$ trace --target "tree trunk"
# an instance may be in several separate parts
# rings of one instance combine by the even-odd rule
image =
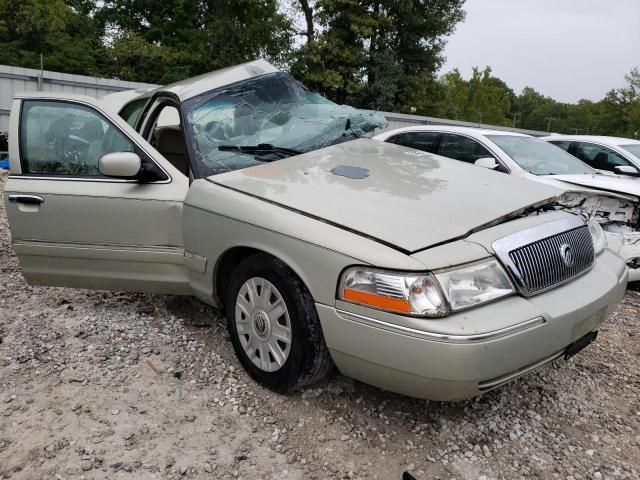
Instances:
[[[314,43],[314,36],[315,32],[314,30],[313,9],[308,0],[299,0],[299,2],[304,14],[306,23],[306,28],[307,44],[310,45]]]

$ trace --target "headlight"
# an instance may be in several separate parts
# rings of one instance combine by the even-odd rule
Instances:
[[[429,274],[403,273],[383,271],[365,267],[353,267],[346,270],[343,274],[340,282],[338,294],[339,299],[381,310],[413,316],[440,317],[445,316],[448,312],[446,302],[433,276]]]
[[[502,267],[497,260],[491,260],[484,262],[435,275],[441,285],[450,305],[452,311],[461,310],[500,298],[514,293],[513,285]]]
[[[364,267],[352,267],[345,271],[340,282],[338,294],[339,299],[381,310],[407,315],[429,317],[444,317],[451,311],[461,310],[500,298],[514,293],[513,285],[502,267],[496,259],[437,274],[425,274],[390,272]]]
[[[607,239],[606,235],[601,226],[598,222],[594,220],[590,220],[588,223],[589,231],[590,231],[593,242],[595,254],[596,255],[600,254],[607,246]]]

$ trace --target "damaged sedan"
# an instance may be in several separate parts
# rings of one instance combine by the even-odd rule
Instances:
[[[459,400],[487,392],[556,359],[574,355],[594,341],[599,327],[625,293],[628,276],[627,264],[609,248],[600,223],[556,208],[561,189],[485,170],[406,147],[362,137],[385,123],[382,117],[330,102],[261,59],[146,92],[130,100],[118,113],[105,101],[62,93],[41,92],[17,95],[11,111],[11,174],[4,191],[13,244],[24,276],[30,284],[192,295],[224,311],[231,341],[241,364],[256,381],[278,392],[308,386],[326,377],[335,367],[346,376],[398,393],[438,400]]]
[[[382,132],[374,137],[378,140],[407,146],[497,171],[525,178],[557,187],[566,193],[556,200],[556,208],[578,214],[587,220],[596,220],[608,234],[610,247],[625,259],[630,271],[630,281],[640,281],[640,183],[630,178],[603,174],[563,151],[541,140],[522,134],[506,131],[464,127],[438,126],[412,126]]]

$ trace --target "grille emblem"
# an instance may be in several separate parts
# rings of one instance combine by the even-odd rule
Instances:
[[[570,268],[574,265],[575,261],[574,255],[571,246],[565,242],[560,248],[560,255],[562,260],[566,267]]]

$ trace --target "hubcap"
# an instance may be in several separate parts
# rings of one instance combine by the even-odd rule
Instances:
[[[285,363],[290,353],[292,336],[291,331],[291,324],[287,308],[282,296],[275,286],[266,279],[258,277],[252,277],[241,286],[236,300],[235,317],[235,323],[241,345],[252,363],[263,371],[272,372],[279,370]]]

